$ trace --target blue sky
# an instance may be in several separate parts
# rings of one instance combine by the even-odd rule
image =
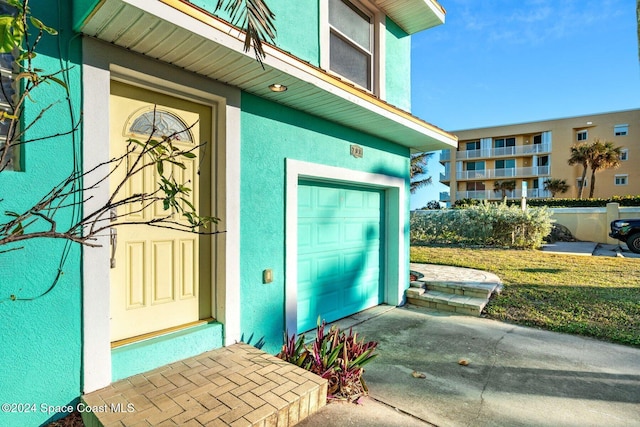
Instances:
[[[412,36],[412,113],[448,131],[549,119],[636,108],[640,108],[640,71],[636,28],[636,0],[440,0],[447,12],[445,24]],[[429,165],[429,173],[434,179],[434,184],[416,193],[411,199],[411,209],[422,207],[430,200],[438,199],[440,192],[448,188],[436,182],[442,169],[435,157]]]

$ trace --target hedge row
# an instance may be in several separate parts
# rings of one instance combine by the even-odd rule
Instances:
[[[541,246],[544,238],[549,235],[551,228],[550,212],[545,207],[535,208],[530,208],[523,212],[520,207],[486,203],[466,208],[425,212],[415,212],[411,214],[410,231],[411,244],[455,244],[506,247],[511,248],[537,248]]]
[[[535,199],[527,200],[528,206],[566,207],[605,207],[609,203],[619,203],[620,206],[640,206],[640,196],[636,195],[637,196],[614,196],[610,198],[574,199],[567,198],[565,199],[558,198],[558,199],[553,198],[545,199]],[[518,206],[521,201],[517,201]]]
[[[634,196],[614,196],[610,198],[577,199],[573,198],[557,198],[535,199],[527,199],[527,205],[533,207],[539,207],[543,206],[551,208],[558,207],[605,207],[609,203],[619,203],[620,206],[631,206],[640,207],[640,195]],[[473,206],[482,204],[481,200],[471,199],[462,199],[455,202],[454,208],[465,208],[469,206]],[[508,200],[507,203],[512,206],[520,206],[521,203],[520,198],[516,200]]]

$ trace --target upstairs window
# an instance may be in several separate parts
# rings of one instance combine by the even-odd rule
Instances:
[[[346,0],[329,0],[329,69],[358,85],[373,92],[374,46],[374,15],[361,6]]]
[[[484,182],[480,181],[472,181],[467,183],[467,191],[484,191],[486,190],[486,186]]]
[[[480,150],[480,141],[474,141],[470,142],[467,142],[466,145],[466,151]]]
[[[533,139],[533,143],[536,144],[542,144],[542,134],[537,134],[539,135],[534,135]]]
[[[620,160],[623,161],[627,161],[628,159],[628,149],[626,148],[622,149],[621,148],[620,156]]]
[[[496,160],[495,163],[495,168],[498,169],[510,169],[515,168],[515,159],[506,159],[502,160]]]
[[[614,183],[617,187],[618,186],[628,185],[628,176],[627,174],[621,175],[615,175],[614,179]]]
[[[515,138],[511,137],[512,138],[504,138],[494,139],[494,148],[513,147],[515,146]]]
[[[549,164],[549,156],[539,156],[537,160],[537,166],[548,166]]]
[[[624,136],[628,135],[628,124],[619,124],[614,126],[614,136]]]
[[[580,130],[576,132],[576,137],[577,141],[586,141],[588,138],[588,131],[586,130]]]
[[[466,165],[466,170],[469,171],[484,171],[485,169],[485,162],[483,161],[479,161],[477,162],[467,162]]]

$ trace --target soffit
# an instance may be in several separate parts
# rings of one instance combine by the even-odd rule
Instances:
[[[373,2],[388,16],[405,31],[410,34],[425,30],[444,23],[445,21],[445,10],[436,0],[376,0]]]
[[[430,151],[457,147],[456,137],[341,80],[273,46],[264,46],[267,57],[262,68],[251,52],[243,53],[243,35],[227,23],[182,0],[103,0],[83,23],[81,31],[88,35],[239,88],[247,92],[314,115],[397,143],[417,151]],[[287,92],[274,93],[267,87],[274,82],[288,86]]]

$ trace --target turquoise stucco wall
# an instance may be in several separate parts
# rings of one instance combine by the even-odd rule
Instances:
[[[42,405],[66,405],[75,401],[80,394],[81,350],[81,279],[80,248],[75,244],[70,245],[56,286],[44,295],[54,282],[65,250],[65,241],[42,239],[23,242],[24,249],[0,254],[0,367],[0,403],[32,403],[37,405],[33,413],[14,413],[0,412],[0,426],[27,426],[38,425],[53,417],[61,416],[40,411]],[[71,136],[62,136],[52,139],[28,143],[23,148],[23,172],[0,172],[0,212],[27,210],[54,186],[71,173],[74,156],[79,153],[79,139],[74,146]],[[71,6],[68,1],[32,0],[30,5],[35,15],[61,32],[58,37],[44,36],[34,66],[50,71],[72,66],[67,75],[70,82],[72,109],[77,119],[80,113],[80,58],[79,39],[73,39],[66,10]],[[55,104],[28,132],[27,139],[68,131],[72,128],[69,109],[63,90],[55,85],[41,85],[33,94],[33,102],[28,102],[27,124],[45,107]],[[59,229],[69,222],[70,216],[80,212],[63,209],[56,214]],[[13,294],[19,299],[11,300]]]
[[[285,260],[285,159],[289,158],[361,171],[384,174],[405,179],[408,190],[409,152],[407,148],[367,135],[248,94],[242,94],[241,139],[241,221],[241,324],[243,336],[265,339],[265,351],[276,352],[280,350],[285,324],[284,314]],[[364,158],[356,159],[349,154],[350,143],[364,146]],[[262,284],[262,270],[273,268],[273,283]]]
[[[389,103],[407,111],[411,111],[411,36],[406,33],[396,24],[391,19],[386,18],[386,44],[385,59],[386,99]]]
[[[276,46],[314,65],[319,66],[319,4],[317,0],[267,0],[267,4],[276,17],[275,22],[277,37],[275,41]],[[213,13],[217,2],[209,0],[190,0],[191,3],[203,9]],[[215,14],[229,21],[229,15],[222,9]]]

